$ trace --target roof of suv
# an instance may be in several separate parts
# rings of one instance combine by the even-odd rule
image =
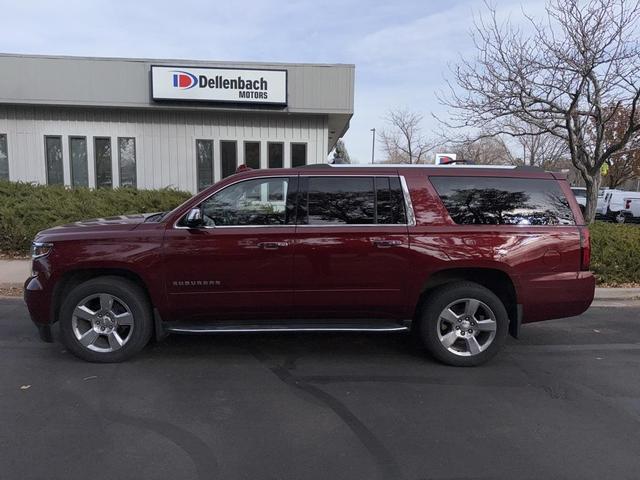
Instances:
[[[539,167],[521,166],[487,165],[437,165],[377,164],[373,165],[367,164],[342,164],[338,165],[324,164],[312,164],[292,169],[304,172],[312,171],[338,173],[362,173],[378,174],[391,169],[407,175],[420,171],[433,176],[491,176],[510,177],[555,179],[565,179],[564,175],[545,171]]]

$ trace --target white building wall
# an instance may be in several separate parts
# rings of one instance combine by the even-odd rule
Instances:
[[[159,111],[124,109],[80,108],[23,106],[0,106],[0,134],[7,134],[10,180],[46,183],[45,136],[62,136],[64,175],[65,185],[71,185],[69,149],[69,136],[86,136],[87,142],[89,185],[95,187],[94,137],[111,137],[113,182],[115,188],[119,185],[117,137],[134,137],[136,142],[137,184],[142,189],[170,187],[196,192],[196,159],[195,144],[197,139],[214,140],[214,181],[221,179],[220,140],[237,140],[238,165],[244,163],[244,141],[261,141],[261,168],[267,168],[267,142],[284,142],[284,167],[291,167],[290,143],[307,143],[307,164],[322,163],[327,161],[328,129],[327,115],[279,114],[255,112]]]

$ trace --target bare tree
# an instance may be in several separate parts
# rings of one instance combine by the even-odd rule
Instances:
[[[406,110],[389,110],[385,120],[389,127],[380,133],[380,142],[387,157],[386,161],[389,163],[407,163],[412,164],[425,162],[427,154],[432,148],[426,140],[421,131],[421,123],[423,116],[417,113]]]
[[[514,155],[519,159],[518,164],[541,167],[547,170],[555,169],[568,156],[567,143],[556,136],[546,133],[538,133],[529,124],[519,125],[518,132],[530,131],[531,135],[517,135],[515,138],[519,152]]]
[[[448,152],[455,153],[457,160],[464,160],[474,164],[493,165],[517,164],[517,160],[512,154],[509,148],[501,136],[487,136],[481,135],[478,137],[462,137],[448,142],[442,150]]]
[[[500,23],[494,7],[489,7],[489,20],[478,20],[471,34],[478,52],[473,60],[462,59],[453,70],[454,80],[450,85],[450,93],[439,98],[451,110],[452,116],[447,125],[459,128],[476,128],[496,134],[531,136],[530,127],[539,135],[548,134],[561,139],[566,145],[569,158],[584,180],[587,190],[586,218],[590,222],[594,219],[601,166],[621,151],[640,129],[637,114],[640,98],[640,49],[637,29],[640,7],[639,0],[549,0],[544,21],[525,16],[532,33],[526,34],[508,21]],[[614,143],[605,143],[605,131],[620,108],[628,108],[622,135]],[[522,130],[521,123],[529,127]]]
[[[606,162],[609,168],[604,180],[609,188],[617,188],[627,181],[635,177],[640,176],[640,131],[628,143],[624,149],[617,152]],[[608,145],[618,142],[620,138],[625,132],[627,120],[626,120],[629,113],[626,108],[618,108],[604,134],[605,144]],[[640,117],[640,111],[636,114]]]

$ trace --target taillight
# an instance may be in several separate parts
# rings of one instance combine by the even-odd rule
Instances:
[[[629,199],[627,199],[625,203],[625,209],[628,210],[630,209],[631,205],[631,200]]]
[[[581,271],[588,271],[590,267],[591,248],[590,239],[590,235],[588,227],[579,227],[580,233],[581,262]]]

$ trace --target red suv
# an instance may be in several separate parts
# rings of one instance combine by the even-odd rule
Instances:
[[[413,331],[435,358],[449,364],[462,366],[482,364],[499,350],[509,332],[516,337],[522,323],[579,315],[589,307],[594,295],[594,278],[589,271],[590,245],[588,230],[567,181],[555,174],[532,168],[457,166],[387,166],[365,167],[325,165],[292,169],[250,170],[225,178],[170,212],[93,220],[48,229],[38,234],[33,245],[33,274],[25,283],[25,300],[43,339],[51,342],[51,325],[59,322],[61,339],[70,351],[87,361],[119,362],[142,350],[152,337],[159,339],[169,333],[204,333],[274,331]]]

